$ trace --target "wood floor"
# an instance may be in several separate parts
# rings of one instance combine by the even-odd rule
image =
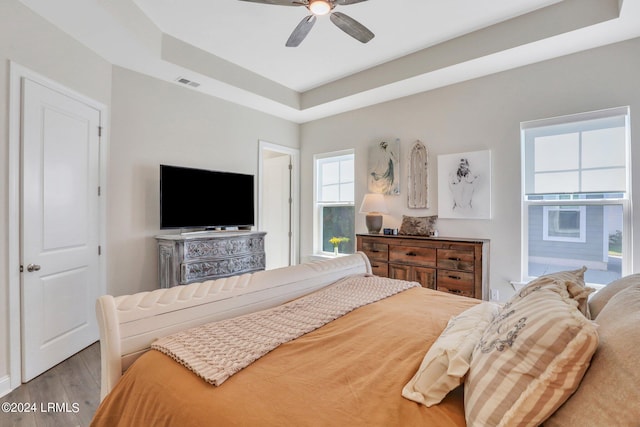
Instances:
[[[7,402],[11,404],[30,404],[32,409],[35,403],[36,412],[5,412],[4,407],[0,415],[0,425],[4,427],[8,426],[33,427],[59,427],[88,426],[100,402],[100,348],[97,342],[46,372],[1,398],[0,402]]]

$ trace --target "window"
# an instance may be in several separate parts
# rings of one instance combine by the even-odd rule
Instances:
[[[629,108],[619,108],[536,121],[521,123],[523,172],[523,277],[528,279],[552,272],[588,266],[584,279],[591,284],[605,284],[630,272],[630,239],[629,144]]]
[[[562,241],[585,242],[586,228],[586,211],[585,206],[543,206],[543,239],[551,241]]]
[[[334,253],[334,246],[328,241],[333,237],[343,237],[349,240],[339,244],[339,253],[355,253],[355,247],[354,158],[353,149],[339,152],[320,154],[314,157],[315,172],[314,215],[315,230],[314,237],[314,245],[316,253]]]

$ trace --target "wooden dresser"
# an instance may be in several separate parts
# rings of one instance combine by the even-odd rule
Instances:
[[[485,300],[489,300],[488,272],[489,240],[481,239],[466,239],[435,237],[431,238],[414,236],[370,234],[357,234],[357,250],[365,253],[370,260],[374,274],[379,276],[419,282],[424,287]]]

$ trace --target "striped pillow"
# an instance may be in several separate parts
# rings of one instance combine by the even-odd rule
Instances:
[[[581,312],[589,319],[593,318],[590,313],[589,308],[589,295],[596,290],[585,286],[584,275],[587,269],[586,266],[576,270],[555,272],[547,275],[541,276],[527,284],[520,292],[513,297],[512,301],[525,296],[529,293],[529,288],[534,287],[548,287],[557,292],[567,290],[571,299],[566,301],[569,303],[576,305]]]
[[[596,326],[581,313],[571,295],[564,280],[546,280],[540,285],[529,285],[504,306],[496,318],[485,331],[480,341],[473,351],[470,370],[465,385],[465,411],[468,426],[538,426],[556,410],[577,388],[598,345]]]

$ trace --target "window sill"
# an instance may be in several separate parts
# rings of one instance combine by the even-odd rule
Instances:
[[[333,255],[335,254],[327,252],[323,252],[321,253],[316,253],[309,256],[309,260],[313,261],[316,260],[324,260],[334,258],[351,255],[352,254],[340,253],[337,255]]]

